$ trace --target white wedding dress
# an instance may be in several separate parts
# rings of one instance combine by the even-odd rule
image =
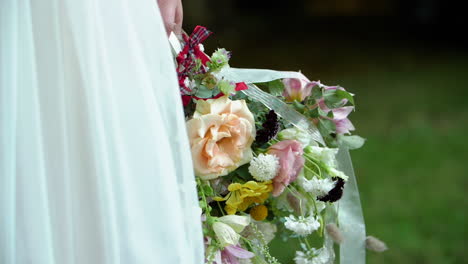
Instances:
[[[156,0],[0,0],[0,263],[5,264],[196,264],[203,263],[203,244],[198,204],[181,103],[174,66]]]

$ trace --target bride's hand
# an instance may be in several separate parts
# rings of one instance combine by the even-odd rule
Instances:
[[[172,31],[177,35],[181,33],[183,14],[182,4],[181,0],[157,0],[168,36]]]

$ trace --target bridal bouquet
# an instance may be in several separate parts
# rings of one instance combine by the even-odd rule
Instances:
[[[206,263],[279,263],[269,249],[269,243],[276,236],[284,240],[299,239],[301,247],[295,253],[295,262],[299,264],[314,263],[332,263],[335,256],[333,245],[346,239],[340,226],[346,223],[339,221],[337,203],[341,198],[350,176],[337,156],[341,152],[361,147],[365,141],[360,137],[350,133],[355,129],[348,116],[354,109],[354,95],[339,86],[327,86],[318,81],[311,81],[299,72],[281,72],[269,70],[239,69],[229,67],[230,52],[220,48],[210,56],[205,54],[201,42],[212,33],[199,25],[190,36],[185,35],[179,52],[176,57],[180,88],[184,104],[191,150],[199,195],[206,251]]]

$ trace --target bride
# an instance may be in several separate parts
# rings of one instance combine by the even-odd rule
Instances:
[[[0,0],[0,263],[67,264],[178,264],[203,263],[203,247],[201,227],[196,220],[200,215],[176,74],[167,39],[167,33],[180,30],[182,11],[180,0],[159,0],[159,6],[152,0]]]

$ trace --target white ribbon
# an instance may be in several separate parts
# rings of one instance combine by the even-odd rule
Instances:
[[[338,220],[344,239],[340,246],[340,264],[365,264],[365,243],[366,233],[359,193],[350,155],[348,149],[340,148],[340,149],[336,157],[338,162],[338,169],[345,173],[349,177],[344,187],[343,197],[338,201]]]
[[[303,74],[299,72],[287,71],[279,71],[264,69],[244,69],[227,67],[223,67],[219,72],[215,74],[218,77],[223,77],[228,80],[236,82],[244,82],[248,84],[254,83],[258,83],[269,82],[275,80],[287,78],[296,78],[308,80]]]
[[[293,125],[303,130],[308,132],[315,141],[325,145],[322,137],[316,126],[301,114],[285,104],[284,102],[274,96],[263,91],[256,86],[252,84],[248,84],[249,89],[241,91],[253,99],[262,103],[270,109],[274,110],[276,114],[289,122]]]

